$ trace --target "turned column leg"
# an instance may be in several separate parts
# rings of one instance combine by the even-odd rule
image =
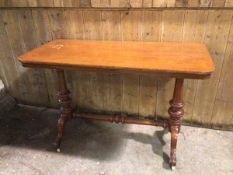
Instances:
[[[175,169],[176,163],[176,150],[178,133],[180,132],[181,121],[181,117],[182,117],[184,113],[183,106],[183,84],[184,80],[182,79],[176,79],[174,91],[173,95],[173,99],[170,101],[170,105],[171,105],[168,111],[169,115],[170,115],[169,124],[169,129],[171,133],[171,141],[170,160],[170,165],[173,171]]]
[[[56,70],[58,79],[59,87],[59,91],[58,95],[59,99],[58,100],[60,104],[60,113],[61,111],[60,117],[58,121],[58,133],[56,141],[57,152],[60,152],[60,146],[62,138],[64,132],[64,128],[66,121],[67,121],[72,118],[72,113],[71,100],[69,96],[70,93],[68,89],[67,88],[65,79],[64,70]]]

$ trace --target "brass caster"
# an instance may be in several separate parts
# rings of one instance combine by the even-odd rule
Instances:
[[[171,166],[171,170],[174,171],[176,170],[176,166]]]

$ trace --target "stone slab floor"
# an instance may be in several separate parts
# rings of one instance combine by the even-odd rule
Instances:
[[[48,175],[117,175],[171,175],[181,174],[188,175],[233,175],[233,132],[220,131],[193,127],[183,126],[179,138],[177,154],[178,158],[177,170],[172,172],[169,168],[168,161],[169,157],[170,135],[166,130],[159,128],[149,126],[129,125],[120,125],[101,122],[74,120],[67,124],[65,135],[62,145],[62,153],[56,153],[52,143],[55,140],[58,111],[44,108],[37,108],[21,106],[8,114],[0,117],[0,174],[5,175]]]

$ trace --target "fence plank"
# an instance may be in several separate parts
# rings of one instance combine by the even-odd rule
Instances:
[[[208,11],[196,10],[187,10],[185,14],[184,26],[183,39],[185,42],[203,42],[204,36],[205,33],[208,14]],[[197,80],[185,80],[185,111],[184,120],[190,121],[192,120],[193,112],[193,108],[196,95],[197,87]]]
[[[105,87],[104,86],[103,79],[101,73],[90,73],[89,76],[90,76],[89,80],[88,87],[87,87],[89,91],[88,94],[89,102],[88,100],[87,106],[91,109],[98,111],[100,111],[103,109],[104,103],[104,98],[103,96]],[[99,40],[103,38],[101,28],[101,12],[99,11],[84,11],[83,15],[84,27],[84,38],[87,39],[95,40]]]
[[[19,91],[18,86],[18,79],[17,64],[15,58],[14,60],[14,56],[11,51],[11,47],[8,39],[6,29],[5,31],[5,26],[9,24],[6,22],[5,21],[5,16],[7,15],[6,11],[2,11],[0,14],[0,41],[1,39],[0,46],[0,76],[4,83],[6,88],[8,89],[9,93],[16,97],[20,98],[21,96],[21,91]]]
[[[183,10],[176,11],[176,12],[168,10],[164,10],[166,11],[163,11],[163,18],[162,16],[163,24],[163,28],[161,41],[182,41],[183,39],[183,24],[185,11]],[[169,101],[171,100],[173,92],[174,86],[174,79],[160,78],[158,80],[157,105],[157,114],[158,116],[167,117],[168,115],[167,111],[169,107]]]
[[[118,74],[105,74],[104,76],[103,74],[105,86],[104,95],[104,110],[107,111],[121,112],[122,103],[122,99],[123,95],[122,90],[123,86],[122,85],[122,75]],[[122,39],[121,32],[121,12],[115,11],[106,11],[102,13],[101,19],[102,23],[103,39],[106,40],[120,40]],[[111,29],[115,28],[114,29],[114,30]]]
[[[209,48],[210,52],[211,53],[215,63],[216,68],[214,73],[211,79],[204,81],[200,81],[198,82],[197,93],[195,102],[194,106],[194,110],[193,119],[202,123],[210,123],[212,114],[213,106],[217,90],[217,87],[220,76],[220,74],[222,67],[225,49],[226,49],[226,45],[230,27],[230,23],[232,16],[231,11],[224,11],[212,10],[214,11],[209,11],[209,13],[206,32],[204,41],[210,49]]]
[[[223,124],[228,125],[233,124],[233,107],[232,109],[233,103],[233,95],[232,91],[233,77],[233,68],[232,70],[233,63],[233,59],[232,61],[233,55],[233,20],[231,20],[231,27],[230,32],[227,43],[224,61],[221,74],[220,81],[219,81],[217,93],[213,109],[213,115],[211,119],[211,124],[214,125],[219,125]]]
[[[31,96],[30,100],[32,104],[39,105],[44,104],[48,105],[48,95],[47,86],[45,78],[45,74],[43,70],[39,69],[33,69],[29,68],[26,73],[28,74],[29,79],[29,83],[27,86],[30,88]],[[20,29],[22,33],[21,33],[26,51],[28,51],[39,46],[39,44],[37,36],[35,30],[35,28],[31,10],[27,10],[23,11],[19,11],[18,16],[19,14],[19,23]]]
[[[127,113],[136,114],[138,114],[139,106],[139,76],[137,75],[130,75],[127,74],[123,75],[123,95],[122,110]],[[121,16],[122,28],[122,32],[123,40],[135,40],[133,41],[141,40],[142,28],[141,24],[142,20],[142,11],[124,11],[126,12],[122,12]]]
[[[156,111],[157,91],[157,79],[152,77],[144,76],[141,75],[139,78],[140,82],[139,97],[139,115],[144,116],[156,116]],[[161,11],[144,11],[143,13],[142,34],[142,40],[147,41],[160,41],[161,37],[162,23],[162,15]]]

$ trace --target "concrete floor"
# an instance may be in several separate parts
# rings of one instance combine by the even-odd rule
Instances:
[[[90,122],[78,120],[74,120],[67,124],[65,135],[62,145],[62,153],[56,153],[52,144],[55,138],[56,132],[56,123],[58,112],[54,110],[42,108],[21,107],[8,114],[0,117],[0,174],[7,175],[15,174],[24,175],[59,175],[63,174],[74,175],[150,175],[160,174],[167,175],[173,174],[197,175],[233,175],[233,132],[227,132],[207,129],[182,126],[182,130],[179,136],[177,155],[178,162],[176,171],[171,171],[168,164],[169,156],[170,134],[165,130],[159,128],[147,126],[131,125],[119,125],[101,122]]]

